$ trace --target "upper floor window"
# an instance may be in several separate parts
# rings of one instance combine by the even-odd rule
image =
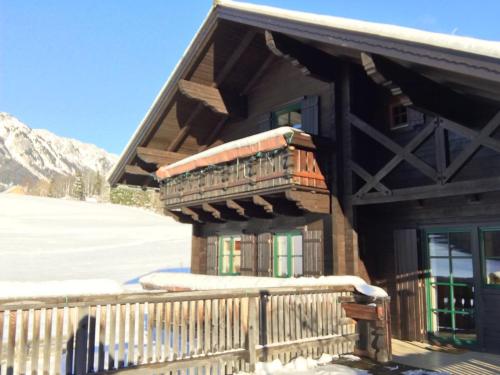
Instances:
[[[219,267],[219,274],[224,275],[236,275],[240,273],[241,257],[241,236],[220,236]]]
[[[391,129],[396,129],[408,126],[408,115],[407,106],[400,104],[391,104],[389,107],[389,120]]]
[[[283,108],[272,113],[272,122],[273,128],[279,127],[286,126],[292,127],[298,129],[302,129],[302,111],[300,102],[299,102],[288,105]]]

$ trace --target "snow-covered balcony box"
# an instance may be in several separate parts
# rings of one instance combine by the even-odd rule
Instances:
[[[299,193],[291,193],[291,191],[302,192],[312,192],[324,195],[328,192],[324,168],[320,160],[315,143],[310,135],[290,127],[281,127],[276,129],[233,141],[207,150],[170,165],[162,167],[157,171],[157,176],[161,182],[161,195],[167,209],[173,209],[207,203],[226,202],[233,199],[245,199],[262,196],[279,195],[289,200],[300,201]],[[255,198],[260,204],[265,205],[263,200]]]

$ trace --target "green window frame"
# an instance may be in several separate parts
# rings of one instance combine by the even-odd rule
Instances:
[[[237,235],[230,235],[226,236],[219,236],[219,275],[240,275],[241,257],[241,236]]]
[[[500,274],[498,279],[495,279],[496,282],[490,282],[489,278],[491,274],[490,270],[488,268],[488,261],[496,261],[500,264],[500,250],[497,255],[487,255],[485,239],[485,233],[492,233],[500,232],[500,227],[480,227],[479,230],[480,249],[481,255],[481,278],[483,287],[487,288],[500,289]],[[497,271],[493,272],[500,272],[500,266]]]
[[[457,260],[471,260],[473,273],[473,229],[469,227],[460,227],[458,228],[439,228],[427,229],[423,231],[425,240],[427,269],[425,282],[426,294],[427,316],[427,329],[429,334],[436,340],[445,342],[450,341],[458,345],[473,345],[476,341],[475,337],[466,338],[460,337],[460,333],[457,329],[457,317],[466,316],[475,316],[475,307],[467,308],[461,308],[455,307],[455,288],[459,288],[472,287],[474,291],[474,275],[472,274],[470,283],[459,281],[454,274],[454,266],[453,262]],[[468,233],[470,240],[471,254],[464,256],[453,254],[452,248],[449,239],[450,234],[456,233]],[[429,236],[434,234],[444,234],[448,236],[447,249],[447,254],[433,255],[430,253]],[[440,330],[435,325],[435,321],[434,314],[449,314],[450,318],[450,330],[448,331],[451,335],[449,339],[439,337],[434,334]],[[449,289],[449,306],[440,308],[433,303],[433,290],[440,287]],[[449,276],[435,276],[431,275],[433,270],[431,266],[432,260],[439,260],[448,261],[448,265],[450,272]]]
[[[299,231],[291,231],[289,232],[278,232],[273,235],[273,276],[276,277],[288,278],[296,276],[303,276],[303,234]],[[294,247],[294,238],[296,238],[300,236],[300,254]],[[280,241],[284,241],[286,249],[286,252],[280,252],[281,247],[280,245]],[[283,272],[281,266],[283,263],[283,257],[286,265],[286,272]],[[300,261],[300,271],[296,263]]]
[[[271,113],[272,128],[277,128],[283,126],[290,126],[298,129],[302,129],[302,113],[301,115],[302,108],[300,100],[299,102],[295,102],[290,104]],[[301,117],[300,123],[293,124],[294,120],[292,116],[298,113]],[[281,120],[283,123],[279,124]]]

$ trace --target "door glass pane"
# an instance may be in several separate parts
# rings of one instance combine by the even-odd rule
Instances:
[[[471,237],[469,232],[451,232],[449,235],[449,243],[452,256],[472,256],[471,247]]]
[[[438,309],[444,309],[448,310],[451,309],[450,298],[450,287],[447,285],[435,285],[433,286],[434,296],[434,302],[435,300],[434,306],[437,306]]]
[[[430,260],[431,270],[432,276],[442,278],[448,278],[450,274],[449,263],[449,259],[447,258],[431,258]]]
[[[234,237],[233,240],[233,268],[232,272],[234,273],[238,273],[240,272],[241,258],[241,238],[239,237]]]
[[[438,331],[450,331],[452,330],[452,326],[451,315],[449,312],[436,312],[437,316],[438,327]]]
[[[287,254],[287,237],[282,235],[278,235],[280,236],[277,236],[277,247],[278,245],[277,254],[279,256],[286,256]]]
[[[228,255],[224,255],[222,259],[222,273],[228,273],[230,272],[229,267],[230,263],[229,262],[230,256]]]
[[[296,236],[292,236],[292,255],[295,256],[302,256],[302,236],[300,235],[294,235]]]
[[[449,256],[448,247],[448,233],[435,233],[433,234],[429,234],[428,236],[429,254],[431,257],[436,256]]]
[[[500,257],[500,231],[482,231],[483,238],[484,250],[484,254],[486,258],[493,257]]]
[[[468,310],[474,308],[474,288],[471,284],[467,286],[455,286],[454,288],[455,310]]]
[[[470,335],[475,333],[475,322],[474,315],[472,314],[456,314],[455,319],[455,321],[457,333],[468,334]]]
[[[500,285],[500,231],[485,231],[481,233],[483,238],[484,264],[484,270],[485,274],[484,276],[487,284],[494,285]]]
[[[286,256],[280,256],[278,259],[278,276],[288,276],[288,257]]]
[[[295,257],[293,258],[294,276],[298,277],[303,275],[303,258],[301,257]]]
[[[473,271],[472,258],[452,258],[452,273],[455,281],[472,282],[473,275]]]
[[[498,285],[500,285],[500,259],[486,259],[485,262],[485,266],[486,280],[487,284]]]

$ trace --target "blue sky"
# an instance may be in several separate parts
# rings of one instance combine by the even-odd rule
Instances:
[[[0,111],[9,112],[33,128],[45,128],[57,134],[93,143],[115,153],[120,153],[198,28],[212,4],[212,0],[105,0],[66,1],[44,0],[0,0]],[[252,2],[305,11],[400,25],[438,32],[496,40],[500,40],[500,27],[498,20],[500,0],[420,0],[412,1],[390,0],[257,0]]]

